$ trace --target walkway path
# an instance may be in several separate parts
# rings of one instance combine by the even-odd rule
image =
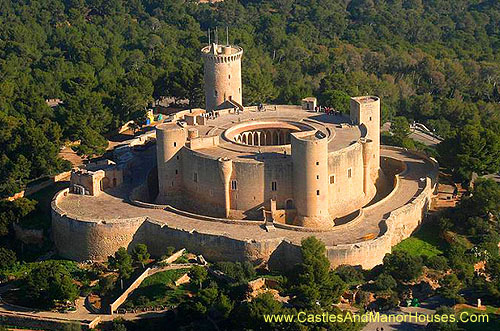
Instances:
[[[95,314],[88,310],[85,305],[85,297],[79,297],[76,301],[76,311],[72,312],[41,311],[36,309],[18,306],[4,302],[1,298],[1,295],[13,287],[9,284],[8,285],[0,287],[0,316],[3,314],[13,314],[21,317],[23,316],[31,318],[52,319],[64,322],[69,321],[74,321],[89,322],[100,316],[102,321],[111,321],[118,316],[128,320],[132,320],[146,318],[158,317],[165,313],[167,309],[160,311],[153,311],[132,313],[118,314],[113,315],[105,314]],[[189,268],[198,264],[189,263],[185,264],[171,264],[170,266],[164,267],[162,271],[181,269]]]
[[[159,222],[164,222],[170,227],[196,231],[211,234],[223,234],[236,239],[244,240],[285,238],[295,243],[299,243],[305,237],[313,235],[324,241],[326,246],[359,242],[365,236],[380,235],[380,223],[387,213],[400,207],[411,201],[416,194],[423,188],[425,178],[434,172],[432,164],[409,153],[387,149],[381,149],[381,155],[400,159],[406,163],[407,170],[401,178],[400,184],[396,192],[384,203],[367,212],[362,221],[363,226],[325,232],[300,232],[277,228],[270,233],[258,225],[247,225],[231,224],[231,226],[221,222],[213,222],[186,217],[170,212],[159,209],[145,209],[130,204],[124,201],[129,188],[125,188],[102,194],[98,197],[94,197],[70,194],[59,202],[59,207],[71,217],[90,220],[114,220],[127,219],[146,216]],[[136,176],[143,177],[144,173]]]

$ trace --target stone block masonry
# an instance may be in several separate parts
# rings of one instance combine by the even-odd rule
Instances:
[[[138,243],[145,243],[153,255],[159,256],[163,254],[169,245],[178,248],[185,247],[188,251],[202,255],[211,261],[248,261],[258,264],[267,262],[272,269],[287,269],[300,261],[300,239],[313,235],[324,241],[327,247],[327,255],[332,267],[344,264],[360,265],[364,268],[371,268],[381,263],[385,254],[390,252],[392,246],[411,235],[421,223],[429,206],[434,186],[435,170],[428,161],[428,168],[431,172],[427,178],[416,185],[415,192],[410,192],[408,203],[402,202],[387,215],[383,208],[388,208],[408,190],[409,177],[420,176],[411,172],[416,168],[406,170],[401,177],[397,192],[386,202],[370,211],[363,222],[382,229],[376,238],[369,240],[356,240],[360,235],[354,236],[350,244],[336,244],[328,238],[334,238],[335,232],[299,232],[291,230],[277,229],[267,235],[261,234],[263,230],[258,226],[219,223],[215,221],[199,221],[213,226],[213,230],[190,228],[187,221],[183,227],[180,223],[161,219],[161,215],[168,216],[172,213],[161,210],[138,208],[145,213],[143,217],[123,218],[113,220],[97,221],[81,219],[62,210],[58,205],[65,198],[66,190],[59,192],[52,202],[54,239],[60,255],[77,260],[104,260],[122,246],[131,249]],[[231,232],[231,227],[242,227],[254,239],[246,239]],[[343,237],[351,236],[350,231],[360,228],[356,226],[344,231]],[[369,220],[377,211],[386,218]],[[406,153],[402,150],[391,149],[393,153]],[[135,208],[121,201],[128,208]],[[183,216],[175,216],[178,221]]]

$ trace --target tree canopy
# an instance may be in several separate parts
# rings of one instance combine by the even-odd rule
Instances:
[[[104,1],[96,0],[65,1],[61,0],[1,0],[0,27],[0,195],[5,196],[20,190],[30,180],[68,169],[68,164],[57,157],[61,144],[68,140],[81,142],[77,152],[87,155],[101,154],[106,144],[103,136],[127,121],[143,117],[145,107],[163,96],[188,99],[190,107],[203,106],[201,46],[207,43],[206,31],[220,25],[229,26],[229,42],[244,48],[242,69],[244,104],[261,102],[298,103],[304,96],[315,95],[323,105],[329,105],[340,111],[348,111],[348,95],[374,94],[382,97],[384,121],[396,115],[422,122],[448,140],[443,158],[464,175],[471,171],[486,172],[498,170],[498,138],[500,131],[500,77],[499,26],[500,9],[495,1],[459,0],[414,1],[330,0],[308,1],[230,0],[213,4],[200,4],[195,1],[123,0]],[[59,99],[63,102],[56,107],[47,106],[46,99]],[[445,151],[453,151],[457,157],[451,157]],[[219,32],[219,40],[226,39]]]
[[[74,300],[79,296],[78,287],[74,284],[71,276],[68,270],[61,264],[56,261],[47,261],[39,264],[33,269],[31,270],[22,284],[22,289],[25,294],[25,297],[30,299],[39,306],[52,306],[58,301]]]
[[[325,306],[337,302],[345,287],[345,284],[339,276],[330,270],[330,263],[326,255],[326,251],[324,243],[314,237],[309,237],[302,240],[301,247],[301,252],[303,261],[295,270],[291,280],[296,285],[292,287],[292,291],[295,296],[293,302],[299,306],[308,307],[314,307],[318,302]]]

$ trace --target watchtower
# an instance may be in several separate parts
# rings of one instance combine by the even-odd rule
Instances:
[[[213,43],[201,49],[202,56],[204,60],[204,81],[206,108],[207,112],[221,108],[242,107],[241,61],[243,50],[241,47],[229,45],[220,45]]]
[[[165,203],[177,198],[182,189],[181,160],[181,150],[184,146],[187,139],[186,130],[174,123],[159,124],[156,129],[157,147],[158,186],[159,192],[157,199],[157,203]]]
[[[350,107],[350,118],[354,125],[362,125],[362,129],[367,130],[363,134],[364,136],[370,144],[364,144],[367,149],[368,147],[370,155],[365,155],[365,164],[370,162],[371,175],[373,180],[376,180],[380,166],[380,98],[373,96],[362,96],[360,97],[355,97],[351,98]]]
[[[328,176],[328,140],[325,134],[319,131],[314,131],[309,131],[291,133],[291,147],[293,166],[293,194],[297,211],[297,216],[295,220],[295,225],[320,228],[328,228],[334,225],[328,211],[329,203]]]

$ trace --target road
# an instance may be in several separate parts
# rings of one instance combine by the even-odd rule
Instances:
[[[438,307],[445,305],[451,306],[450,302],[438,296],[434,296],[429,298],[422,302],[420,307],[399,307],[399,308],[381,313],[381,314],[392,315],[410,315],[415,316],[415,314],[422,315],[433,315]],[[406,317],[407,322],[396,323],[388,322],[372,322],[367,324],[363,329],[363,331],[390,331],[394,330],[403,331],[424,330],[426,328],[427,322],[419,322],[415,320],[415,317],[412,318]]]
[[[427,146],[434,147],[441,142],[441,140],[436,138],[430,134],[425,132],[418,129],[411,129],[412,131],[409,137],[416,141],[420,142],[426,145]],[[389,122],[385,122],[387,123],[384,123],[381,129],[382,132],[389,132],[391,123]]]

